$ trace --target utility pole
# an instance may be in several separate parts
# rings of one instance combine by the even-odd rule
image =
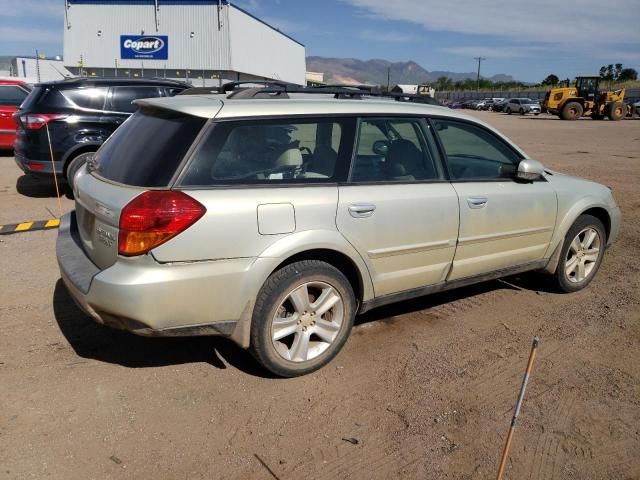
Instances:
[[[36,66],[37,80],[39,84],[41,80],[40,69],[40,65],[39,63],[40,55],[37,49],[36,52]]]
[[[477,76],[477,91],[479,91],[480,87],[480,74],[481,62],[487,59],[484,57],[474,57],[474,59],[478,61]]]
[[[391,67],[387,67],[387,92],[391,91],[390,90],[390,73]]]

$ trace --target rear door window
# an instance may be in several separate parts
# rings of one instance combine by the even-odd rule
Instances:
[[[436,160],[432,152],[435,150],[431,134],[426,128],[426,123],[423,119],[413,118],[385,118],[367,117],[360,121],[358,136],[358,148],[351,174],[350,182],[402,182],[431,181],[443,179],[443,174],[440,164]]]
[[[89,88],[83,88],[63,90],[61,92],[65,97],[79,107],[94,110],[103,110],[104,108],[108,88],[104,87],[91,87]]]
[[[194,156],[187,168],[180,183],[184,186],[201,186],[227,184],[269,184],[335,182],[346,180],[349,160],[353,144],[353,134],[355,119],[348,118],[324,119],[277,119],[253,121],[228,121],[217,123]]]
[[[16,107],[20,106],[27,96],[28,92],[21,88],[17,86],[9,85],[0,85],[0,106],[9,106]]]
[[[112,87],[110,92],[107,110],[117,112],[133,113],[138,107],[132,103],[134,100],[146,98],[154,98],[163,96],[163,89],[159,87],[149,86],[118,86],[116,87]]]
[[[96,173],[109,180],[128,185],[144,187],[162,187],[168,185],[185,155],[206,122],[206,119],[162,110],[142,109],[134,114],[114,132],[96,154]]]

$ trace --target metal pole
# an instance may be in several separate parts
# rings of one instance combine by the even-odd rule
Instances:
[[[39,53],[37,49],[36,51],[36,66],[37,80],[39,84],[41,80],[40,70],[39,59]]]
[[[477,91],[479,91],[480,87],[480,74],[481,62],[487,59],[484,57],[474,57],[474,59],[478,61],[477,76]]]
[[[532,346],[529,357],[523,380],[518,397],[513,417],[512,418],[510,427],[503,451],[497,475],[497,480],[502,480],[508,454],[511,444],[513,435],[517,420],[524,397],[530,374],[536,354],[539,343],[539,339],[536,335],[533,340]]]
[[[391,68],[389,66],[387,69],[387,92],[391,91],[390,90],[390,72]]]

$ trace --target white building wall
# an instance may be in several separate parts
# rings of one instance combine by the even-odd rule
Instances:
[[[229,15],[230,19],[230,37],[232,70],[304,85],[306,65],[305,58],[305,47],[283,35],[269,26],[255,19],[237,8],[231,7]]]
[[[218,30],[218,8],[214,5],[161,5],[158,12],[158,27],[157,31],[153,5],[129,5],[71,4],[67,16],[70,28],[65,27],[64,40],[64,64],[76,68],[82,54],[84,68],[113,68],[117,59],[119,68],[141,68],[141,59],[125,60],[120,59],[120,35],[127,35],[159,35],[168,35],[168,60],[143,60],[145,68],[154,68],[181,69],[193,68],[213,70],[230,70],[230,60],[228,40],[228,7],[221,8],[221,28]]]
[[[140,69],[143,61],[144,69],[166,69],[168,78],[173,70],[193,69],[193,75],[202,70],[237,72],[237,77],[242,79],[250,77],[278,79],[303,85],[305,81],[305,47],[234,6],[223,5],[219,10],[218,5],[169,5],[160,3],[157,30],[154,4],[139,5],[133,4],[112,5],[96,4],[78,4],[70,2],[64,29],[64,64],[69,67],[78,67],[81,55],[84,69],[114,68],[117,59],[118,68]],[[120,60],[120,35],[168,35],[168,60]],[[219,23],[218,10],[221,17]]]

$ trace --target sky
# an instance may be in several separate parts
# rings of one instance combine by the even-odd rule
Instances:
[[[501,73],[508,74],[521,81],[538,82],[551,73],[563,78],[598,72],[601,65],[618,62],[640,71],[640,34],[637,27],[640,16],[640,0],[531,0],[320,0],[231,0],[237,5],[276,27],[305,45],[307,56],[347,57],[365,60],[375,58],[393,61],[415,61],[429,71],[473,72],[477,67],[476,57],[483,56],[482,74],[488,76]],[[36,49],[50,56],[62,54],[64,0],[0,0],[0,55],[34,55]]]

